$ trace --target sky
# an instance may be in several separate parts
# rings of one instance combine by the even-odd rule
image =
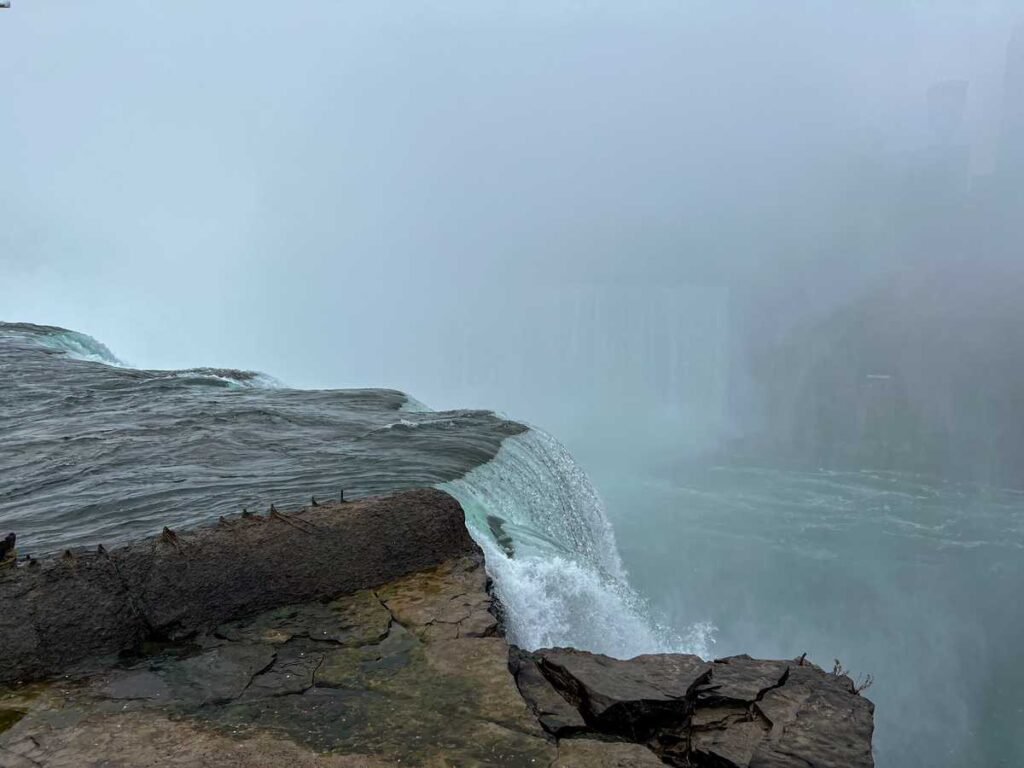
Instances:
[[[679,299],[683,337],[706,344],[694,361],[719,355],[724,286],[804,268],[790,258],[831,218],[867,158],[896,155],[927,143],[924,98],[929,85],[949,78],[970,80],[965,129],[974,173],[992,166],[1006,43],[1022,12],[1012,0],[891,2],[440,2],[427,5],[338,2],[78,2],[15,0],[0,24],[0,319],[60,325],[92,334],[132,364],[150,367],[218,366],[260,369],[299,387],[391,385],[441,406],[484,405],[543,420],[571,397],[559,347],[534,355],[587,307],[613,305],[620,286],[657,285]],[[530,386],[499,386],[504,358],[516,360]],[[529,398],[552,392],[553,405],[537,408]],[[646,307],[642,289],[629,300]]]

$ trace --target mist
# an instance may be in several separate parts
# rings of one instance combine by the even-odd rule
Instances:
[[[94,334],[135,365],[165,367],[204,364],[262,369],[296,386],[393,385],[441,407],[480,405],[565,428],[555,411],[589,374],[554,377],[543,347],[565,348],[572,303],[642,304],[646,286],[678,291],[677,354],[722,357],[731,316],[763,299],[765,314],[741,322],[787,327],[841,305],[859,286],[928,254],[899,252],[894,242],[917,204],[911,157],[934,145],[925,94],[937,81],[966,80],[967,94],[950,142],[968,152],[964,181],[992,173],[999,159],[1006,46],[1015,16],[1010,2],[842,6],[790,2],[782,11],[756,3],[479,5],[451,3],[407,11],[358,4],[261,5],[25,3],[3,18],[0,41],[6,60],[0,117],[4,186],[0,250],[4,317],[62,324]],[[597,374],[612,388],[643,374],[625,361]],[[724,384],[728,374],[702,360],[686,375]],[[635,348],[640,327],[602,335]],[[526,382],[494,387],[516,369]],[[708,313],[722,313],[718,332],[708,332]],[[720,394],[695,406],[715,411]],[[693,411],[685,393],[675,405]]]
[[[870,535],[886,535],[900,499],[931,498],[923,483],[964,483],[958,515],[994,488],[1024,489],[1024,342],[1019,305],[1024,275],[1024,14],[1016,0],[890,2],[438,3],[424,8],[375,3],[82,3],[17,0],[0,17],[0,319],[57,325],[91,334],[136,368],[215,366],[263,371],[296,388],[386,387],[402,390],[435,409],[487,408],[545,429],[564,441],[604,494],[627,567],[657,610],[680,626],[701,618],[717,623],[721,652],[842,654],[877,677],[899,674],[919,643],[935,643],[936,653],[904,687],[880,683],[879,765],[911,765],[917,743],[932,743],[931,765],[959,765],[976,751],[980,715],[1006,692],[995,679],[969,703],[950,701],[974,680],[961,657],[980,645],[986,670],[1014,662],[998,640],[1024,630],[999,609],[1022,584],[1019,566],[934,559],[942,574],[899,586],[906,562],[933,561],[908,548],[880,554]],[[832,542],[804,542],[809,572],[764,544],[774,532],[734,540],[722,525],[747,526],[710,473],[725,466],[816,473],[899,473],[921,485],[872,506],[863,531],[841,528],[851,551]],[[949,602],[950,617],[975,599],[966,584],[990,590],[968,622],[1001,626],[981,641],[933,627],[901,640],[896,624],[852,633],[841,617],[861,608],[874,622],[898,621],[922,594]],[[766,628],[797,574],[822,581],[799,598],[829,619],[801,634],[799,618]],[[931,679],[944,675],[949,687],[935,723],[896,726],[893,712],[911,712]],[[784,505],[755,473],[722,481],[758,509]],[[723,588],[738,561],[763,574],[764,595],[742,580]],[[691,558],[693,585],[657,586],[676,572],[679,551]],[[1024,755],[1024,744],[1003,734],[992,756]],[[813,486],[830,510],[852,496]],[[1019,496],[1001,503],[1019,531]],[[811,494],[803,473],[786,494]],[[716,589],[735,600],[727,610],[710,598]],[[835,584],[816,569],[831,561]]]

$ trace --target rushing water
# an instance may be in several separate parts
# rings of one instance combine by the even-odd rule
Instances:
[[[826,667],[837,657],[855,676],[874,675],[870,696],[876,703],[876,760],[880,768],[949,768],[1024,765],[1024,671],[1018,663],[1020,637],[1024,637],[1024,494],[890,472],[803,472],[723,466],[670,466],[655,433],[650,454],[608,457],[606,440],[589,463],[611,512],[567,450],[550,435],[487,411],[433,412],[402,393],[386,390],[295,391],[262,374],[224,369],[153,371],[131,369],[95,340],[68,330],[0,323],[0,531],[17,530],[21,552],[43,553],[73,546],[110,545],[172,527],[197,525],[228,512],[302,506],[311,497],[354,497],[419,485],[441,486],[460,499],[506,610],[510,635],[523,646],[573,645],[623,657],[654,651],[793,657],[803,652]]]
[[[225,369],[157,371],[128,368],[97,340],[65,329],[0,323],[0,529],[17,532],[20,552],[38,554],[76,546],[111,545],[158,532],[163,526],[190,527],[242,509],[265,511],[272,503],[284,509],[306,504],[312,496],[351,498],[422,485],[442,486],[464,503],[471,532],[487,553],[488,566],[505,605],[512,637],[524,646],[571,644],[626,656],[649,650],[707,650],[701,626],[682,638],[651,620],[643,602],[627,585],[608,518],[589,480],[555,438],[485,410],[433,412],[400,392],[384,390],[294,391],[261,374]]]
[[[614,536],[600,499],[589,480],[562,445],[545,433],[534,429],[506,440],[495,459],[472,470],[463,477],[442,486],[460,499],[478,543],[483,547],[503,605],[508,609],[511,634],[523,645],[531,648],[572,645],[622,657],[657,651],[685,651],[707,656],[713,628],[707,623],[680,622],[681,631],[674,632],[654,620],[647,605],[626,583],[625,573],[617,551]],[[491,531],[487,519],[503,521],[501,528],[510,535],[510,547]]]
[[[1020,643],[1024,635],[1024,493],[889,472],[800,472],[767,468],[689,465],[659,472],[623,471],[621,466],[597,470],[632,585],[656,604],[671,625],[684,625],[697,616],[712,616],[717,627],[714,653],[790,658],[802,653],[828,668],[836,657],[859,679],[870,673],[875,681],[866,694],[876,703],[875,753],[879,768],[967,768],[977,766],[1015,768],[1024,765],[1024,673],[1020,663]]]

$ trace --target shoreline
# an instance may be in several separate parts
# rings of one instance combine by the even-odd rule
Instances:
[[[234,518],[186,533],[170,533],[106,553],[75,553],[0,572],[0,645],[17,650],[0,661],[1,679],[30,681],[0,689],[0,767],[78,765],[117,760],[119,765],[370,765],[749,766],[871,766],[872,704],[852,691],[853,682],[805,662],[736,658],[708,661],[686,654],[654,654],[623,660],[571,649],[520,650],[507,642],[479,548],[470,538],[459,502],[441,491],[421,489],[343,504],[334,502],[289,513]]]

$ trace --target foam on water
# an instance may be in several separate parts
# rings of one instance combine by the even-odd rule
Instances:
[[[458,479],[439,486],[458,498],[465,510],[471,533],[485,551],[487,568],[506,613],[507,628],[512,641],[525,648],[569,645],[622,658],[653,652],[687,652],[709,657],[715,627],[705,623],[693,624],[682,637],[659,622],[641,597],[628,586],[612,530],[599,496],[584,472],[560,443],[542,430],[532,430],[506,439],[495,458]]]

